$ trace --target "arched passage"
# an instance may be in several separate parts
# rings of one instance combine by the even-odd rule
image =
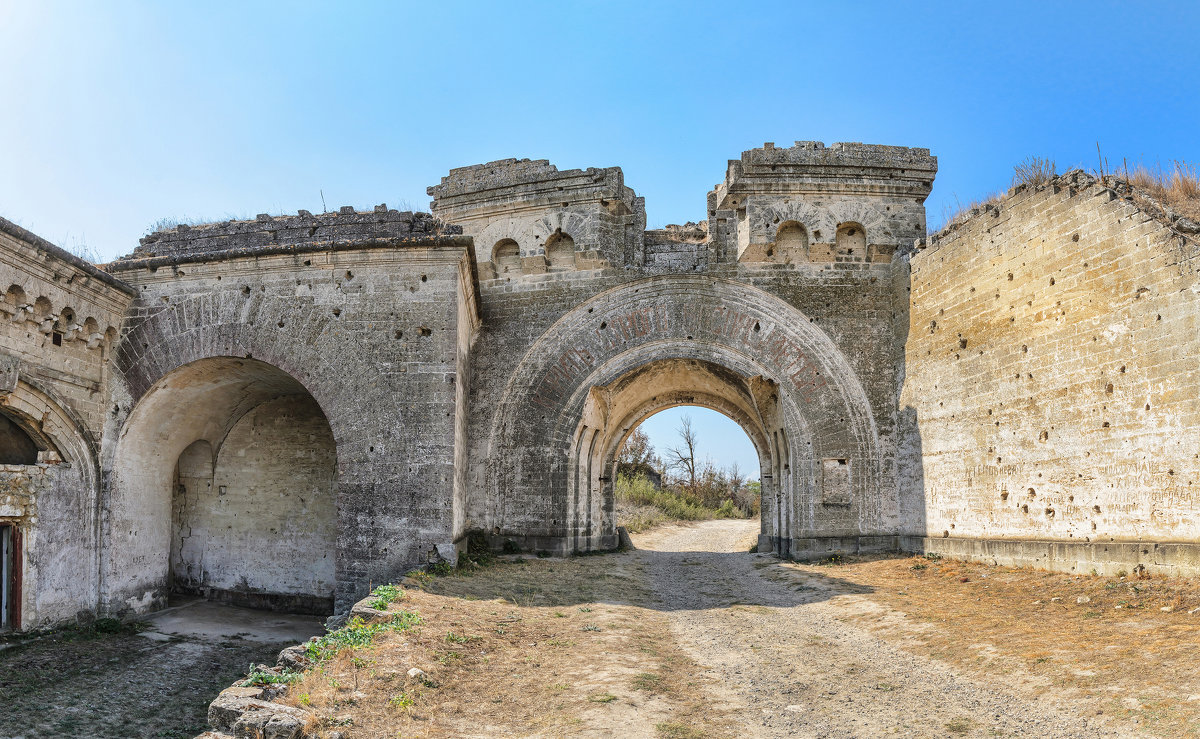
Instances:
[[[634,421],[664,407],[688,403],[715,408],[738,420],[761,451],[764,491],[761,547],[767,550],[805,554],[822,550],[894,545],[879,538],[891,501],[879,492],[884,465],[874,411],[852,366],[829,337],[796,308],[747,284],[709,278],[670,276],[629,283],[600,294],[567,314],[538,339],[516,369],[498,407],[485,472],[490,494],[486,521],[492,534],[530,548],[564,552],[611,547],[615,542],[603,484],[613,478],[605,468]],[[823,472],[830,460],[847,474],[826,480]]]
[[[336,524],[336,444],[327,418],[314,398],[296,379],[271,364],[251,359],[217,357],[196,361],[173,370],[153,385],[131,412],[117,442],[109,487],[106,558],[103,568],[105,604],[110,610],[144,610],[161,605],[168,591],[175,590],[243,604],[322,613],[333,611]]]
[[[757,453],[763,487],[776,485],[774,473],[779,453],[771,441],[779,422],[778,394],[770,392],[756,399],[754,389],[765,382],[762,377],[750,378],[721,365],[701,359],[671,358],[654,360],[623,374],[610,384],[591,388],[570,452],[568,478],[571,494],[572,520],[568,523],[573,535],[572,550],[581,551],[609,546],[616,533],[614,494],[618,453],[628,437],[643,421],[664,410],[683,405],[703,407],[720,413],[732,420],[746,433]],[[773,504],[775,499],[773,486],[763,500]],[[778,506],[771,506],[771,515],[777,516]]]

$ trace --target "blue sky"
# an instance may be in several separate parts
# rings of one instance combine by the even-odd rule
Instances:
[[[161,218],[221,219],[323,206],[391,204],[427,207],[426,189],[450,168],[506,157],[547,158],[564,168],[620,165],[630,186],[646,197],[650,227],[703,218],[706,192],[723,176],[726,160],[768,140],[784,146],[794,140],[854,141],[928,147],[939,157],[940,174],[927,206],[933,224],[951,207],[1008,187],[1013,165],[1031,154],[1054,159],[1060,168],[1097,165],[1097,142],[1112,167],[1122,162],[1200,162],[1200,79],[1195,40],[1200,29],[1200,4],[1163,2],[821,3],[490,2],[272,3],[25,2],[0,0],[0,214],[68,248],[85,247],[102,260],[129,252],[150,224]]]

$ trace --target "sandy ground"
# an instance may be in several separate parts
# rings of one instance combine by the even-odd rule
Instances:
[[[730,715],[750,737],[992,736],[1071,737],[1129,736],[1131,732],[1108,730],[1095,718],[1050,704],[1049,698],[1011,692],[1002,681],[977,682],[942,663],[907,651],[841,619],[852,610],[879,610],[860,586],[826,577],[806,582],[765,576],[777,559],[745,553],[757,534],[758,522],[729,520],[660,528],[633,538],[656,594],[680,645],[713,679],[722,701],[738,707]]]

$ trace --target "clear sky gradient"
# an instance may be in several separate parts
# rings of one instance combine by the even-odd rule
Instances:
[[[547,158],[562,168],[620,165],[630,186],[646,198],[650,227],[704,218],[705,193],[723,177],[726,160],[770,140],[783,147],[794,140],[850,141],[928,147],[939,157],[940,173],[927,207],[933,225],[950,209],[1010,186],[1013,165],[1031,154],[1053,159],[1061,169],[1097,166],[1097,142],[1112,168],[1123,162],[1200,162],[1200,3],[1046,2],[939,3],[763,2],[339,2],[77,2],[0,0],[0,214],[67,248],[85,248],[103,261],[130,251],[151,224],[162,218],[225,219],[324,207],[388,205],[427,209],[425,189],[451,168],[507,157]]]

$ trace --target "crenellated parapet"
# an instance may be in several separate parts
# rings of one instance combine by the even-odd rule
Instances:
[[[481,280],[508,282],[530,276],[641,263],[645,212],[644,200],[624,184],[623,173],[619,167],[560,170],[546,160],[509,159],[452,170],[438,185],[428,188],[435,217],[460,226],[475,242]]]
[[[708,195],[708,214],[714,239],[712,260],[719,262],[804,264],[859,269],[869,263],[888,262],[897,249],[925,235],[924,201],[930,192],[938,161],[925,149],[838,142],[828,147],[820,142],[800,141],[790,148],[777,148],[772,143],[744,152],[739,160],[730,160],[725,177]]]

